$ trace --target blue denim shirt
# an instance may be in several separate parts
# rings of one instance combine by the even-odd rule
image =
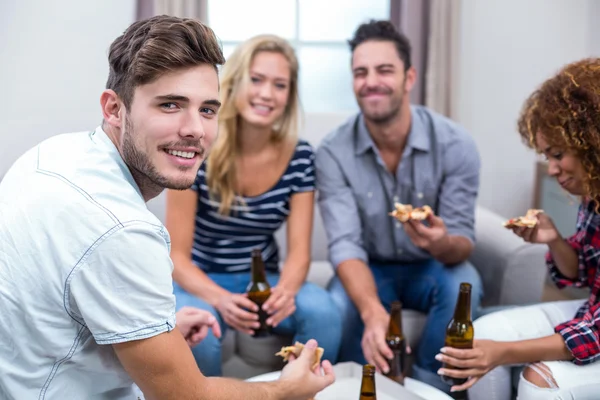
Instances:
[[[172,330],[175,325],[175,301],[172,292],[172,264],[169,256],[170,242],[166,229],[147,208],[138,187],[116,148],[104,132],[99,127],[96,131],[61,135],[48,139],[26,153],[13,165],[0,184],[0,328],[0,399],[136,399],[132,381],[121,365],[111,345],[150,337]]]
[[[413,245],[400,224],[388,215],[396,202],[418,206],[428,205],[445,221],[449,234],[463,236],[474,242],[474,216],[479,184],[480,161],[475,142],[464,129],[452,121],[422,106],[412,106],[410,131],[402,157],[395,174],[388,171],[368,131],[362,113],[354,116],[324,139],[317,151],[316,162],[318,201],[329,243],[329,259],[336,268],[342,262],[349,259],[384,262],[410,262],[431,258],[429,253]]]

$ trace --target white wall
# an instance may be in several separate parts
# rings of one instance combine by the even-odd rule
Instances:
[[[109,45],[135,18],[135,0],[20,0],[15,1],[0,1],[0,85],[2,92],[0,99],[0,176],[2,176],[18,156],[41,140],[58,133],[92,129],[101,122],[99,97],[104,87],[108,73],[107,57]]]
[[[600,27],[591,28],[598,21],[600,6],[593,0],[463,0],[460,50],[455,102],[456,111],[455,118],[475,136],[482,158],[482,179],[479,203],[507,217],[522,214],[532,203],[535,153],[523,145],[516,130],[516,123],[520,109],[526,97],[545,79],[549,77],[563,64],[591,55],[593,45],[595,54],[599,54],[600,44],[597,39]],[[592,40],[594,33],[597,40]]]

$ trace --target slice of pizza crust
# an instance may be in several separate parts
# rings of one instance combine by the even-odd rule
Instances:
[[[277,356],[282,356],[284,361],[287,362],[291,354],[294,354],[297,358],[301,352],[305,345],[299,342],[295,342],[294,346],[288,346],[282,347],[280,351],[274,354]],[[316,351],[316,360],[313,366],[313,369],[320,364],[322,356],[324,352],[324,348],[318,347]]]
[[[433,214],[432,208],[427,205],[420,207],[413,208],[413,205],[407,204],[395,203],[395,210],[394,210],[388,214],[395,218],[401,222],[406,222],[409,220],[425,220],[428,216]]]
[[[517,227],[526,227],[531,228],[535,227],[538,221],[536,216],[544,211],[543,210],[537,209],[529,209],[525,215],[525,216],[516,217],[508,220],[503,223],[503,226],[508,228]]]

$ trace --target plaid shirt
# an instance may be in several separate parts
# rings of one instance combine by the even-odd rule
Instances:
[[[589,300],[583,304],[576,314],[574,319],[555,326],[555,332],[561,335],[574,358],[573,362],[578,365],[583,365],[595,362],[600,359],[600,270],[600,215],[595,210],[595,205],[593,201],[588,201],[581,204],[579,209],[575,234],[566,240],[578,254],[578,277],[574,279],[567,278],[559,271],[549,251],[545,257],[551,276],[558,288],[562,288],[566,286],[583,287],[588,286],[591,288]]]

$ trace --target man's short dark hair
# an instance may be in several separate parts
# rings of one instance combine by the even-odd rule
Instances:
[[[403,62],[406,71],[411,67],[411,48],[410,43],[407,37],[396,29],[394,25],[390,21],[384,20],[371,20],[360,25],[355,32],[353,38],[348,41],[351,51],[354,52],[355,48],[367,41],[390,41],[394,43],[400,58]]]
[[[197,20],[170,16],[160,15],[131,24],[120,37],[111,44],[109,52],[109,64],[110,68],[106,87],[115,91],[123,101],[126,107],[130,107],[133,97],[134,89],[138,86],[150,83],[159,78],[162,74],[179,69],[205,64],[214,66],[216,71],[218,65],[222,65],[225,61],[219,43],[212,29]]]

